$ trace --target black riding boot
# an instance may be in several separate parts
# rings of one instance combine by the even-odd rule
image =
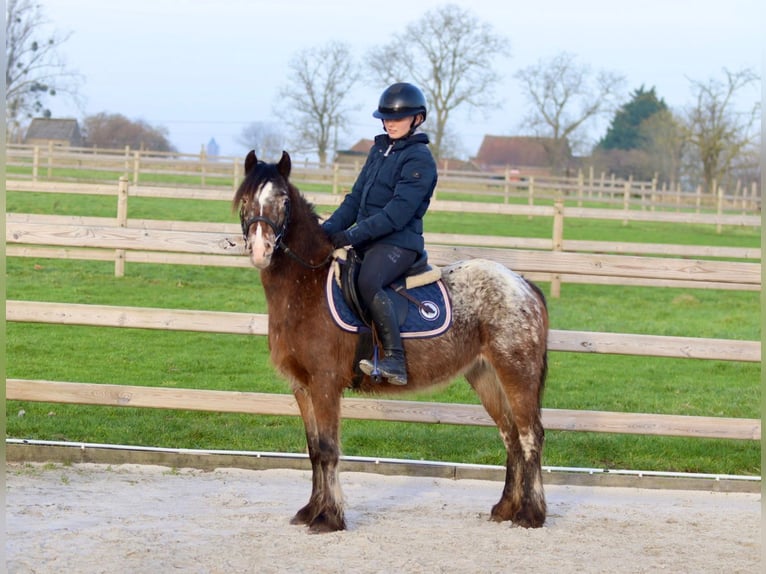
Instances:
[[[395,308],[387,294],[380,290],[375,295],[369,309],[374,323],[383,345],[384,354],[383,359],[379,361],[377,366],[382,377],[387,378],[389,383],[395,385],[407,385],[407,377],[404,351],[401,339]],[[372,375],[374,368],[373,361],[365,359],[359,362],[360,369],[367,375]]]

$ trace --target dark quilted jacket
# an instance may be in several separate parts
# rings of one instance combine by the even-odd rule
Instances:
[[[394,245],[422,253],[424,249],[423,220],[437,182],[436,165],[429,148],[427,135],[420,133],[392,142],[386,134],[377,136],[364,165],[351,191],[330,218],[322,226],[328,235],[345,230],[350,244],[362,250],[368,245],[378,242]]]

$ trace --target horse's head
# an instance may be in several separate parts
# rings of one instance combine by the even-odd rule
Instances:
[[[289,154],[283,151],[280,161],[276,164],[259,161],[252,149],[247,155],[245,161],[245,176],[233,199],[233,208],[238,209],[244,238],[253,265],[261,270],[268,267],[275,252],[280,246],[289,221],[290,211],[289,191],[290,185],[288,180],[291,169],[291,162]]]

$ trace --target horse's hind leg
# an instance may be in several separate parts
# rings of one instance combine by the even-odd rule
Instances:
[[[509,397],[492,366],[482,360],[466,374],[466,378],[479,396],[484,407],[497,425],[507,453],[505,484],[500,501],[492,507],[491,519],[495,521],[511,520],[515,524],[526,527],[539,527],[543,525],[547,511],[542,483],[541,456],[544,434],[540,416],[539,395],[535,389],[532,397],[530,388],[524,393],[526,400],[515,396]]]
[[[340,395],[332,392],[313,393],[304,389],[299,389],[294,393],[304,422],[309,453],[312,469],[312,492],[308,503],[298,511],[291,521],[292,524],[304,524],[309,526],[312,532],[328,532],[346,529],[343,506],[343,499],[339,481],[339,472],[338,467],[340,452],[339,441]]]

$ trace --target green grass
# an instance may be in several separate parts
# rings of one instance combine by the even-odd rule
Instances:
[[[266,338],[215,334],[16,323],[7,323],[7,377],[187,388],[286,393],[289,388],[270,366]],[[760,365],[746,363],[552,352],[544,407],[556,408],[754,418],[760,417]],[[115,278],[113,264],[103,262],[10,258],[6,259],[8,299],[263,313],[267,308],[256,270],[127,263],[125,278]],[[300,418],[7,401],[7,433],[10,437],[174,447],[300,452],[306,447]],[[747,292],[563,284],[561,299],[549,299],[551,328],[560,329],[753,340],[761,338],[759,293]],[[547,465],[760,475],[760,442],[548,431],[543,461]],[[503,464],[505,454],[495,428],[347,420],[342,425],[344,454],[352,455]],[[751,247],[760,247],[760,229],[727,227],[718,235],[713,225],[686,225],[566,219],[564,237],[578,239]],[[426,231],[549,238],[552,218],[431,212],[426,217]],[[9,212],[116,217],[116,197],[9,192],[5,204]],[[129,217],[190,221],[237,222],[227,202],[132,198],[129,207]],[[479,401],[462,378],[440,390],[403,398],[475,404]],[[306,186],[305,191],[320,191],[323,186]]]
[[[34,324],[8,323],[7,328],[8,377],[241,391],[288,392],[287,387],[270,365],[265,337]],[[729,362],[552,352],[544,407],[755,418],[759,416],[759,365]],[[12,437],[175,447],[300,452],[306,448],[300,419],[296,417],[274,417],[145,409],[97,407],[9,401],[7,432]],[[133,264],[124,278],[115,278],[110,263],[8,258],[8,299],[16,299],[265,313],[265,303],[256,270]],[[718,291],[566,285],[562,299],[549,299],[552,328],[757,340],[760,336],[757,293],[727,292],[725,310]],[[597,434],[548,431],[544,465],[752,474],[760,474],[759,442]],[[344,454],[500,464],[505,459],[496,429],[366,421],[343,421]],[[476,396],[461,378],[442,390],[406,398],[477,404]]]

